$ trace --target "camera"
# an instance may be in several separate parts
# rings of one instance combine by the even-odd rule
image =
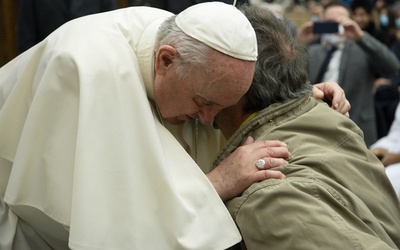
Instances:
[[[335,22],[327,21],[323,21],[325,22],[314,22],[313,27],[313,33],[317,34],[332,33],[339,33],[339,24]]]

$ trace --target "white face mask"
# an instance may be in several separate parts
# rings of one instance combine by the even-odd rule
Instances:
[[[389,22],[389,19],[387,15],[382,14],[382,15],[379,16],[379,18],[381,26],[385,27],[388,26]]]
[[[345,37],[334,34],[323,34],[321,38],[322,43],[326,43],[325,44],[337,46],[344,43],[346,40],[346,38]]]

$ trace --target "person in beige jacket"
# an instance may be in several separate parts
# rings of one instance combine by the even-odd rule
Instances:
[[[400,245],[400,205],[395,192],[386,175],[384,167],[365,145],[360,128],[351,120],[329,108],[327,104],[308,96],[312,88],[308,82],[307,51],[290,33],[286,21],[277,17],[268,10],[249,7],[241,7],[257,33],[259,48],[259,56],[253,82],[248,92],[235,106],[224,109],[216,116],[215,123],[228,140],[214,163],[214,167],[231,153],[249,136],[259,140],[281,140],[287,144],[291,155],[287,160],[289,164],[273,168],[285,175],[285,179],[272,179],[253,184],[239,196],[225,202],[244,239],[238,248],[255,250],[266,249],[398,249]],[[256,165],[262,167],[266,160],[261,159]]]

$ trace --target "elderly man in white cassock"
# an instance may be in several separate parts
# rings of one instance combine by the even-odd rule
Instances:
[[[246,17],[234,7],[223,3],[213,2],[193,6],[176,16],[166,11],[145,7],[133,7],[76,19],[62,26],[43,41],[0,68],[0,249],[114,249],[225,249],[240,241],[241,237],[222,201],[239,194],[254,182],[272,177],[283,178],[281,172],[271,172],[268,168],[284,164],[289,153],[284,143],[277,141],[253,142],[251,138],[213,171],[205,175],[176,139],[182,138],[185,131],[167,124],[185,124],[198,117],[205,123],[210,123],[218,111],[236,103],[247,91],[252,81],[257,53],[256,35]],[[204,132],[202,125],[192,137],[194,141],[217,132]],[[259,170],[254,164],[259,159],[266,159],[265,170]],[[233,163],[240,168],[229,168]]]

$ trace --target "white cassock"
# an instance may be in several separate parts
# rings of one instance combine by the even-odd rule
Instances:
[[[196,124],[196,120],[190,120],[181,125],[176,126],[165,124],[168,129],[175,137],[179,142],[184,149],[191,155],[192,159],[195,159],[197,164],[202,170],[205,174],[209,172],[216,157],[218,153],[226,142],[220,130],[215,129],[210,125],[202,124],[200,120]]]
[[[65,24],[47,38],[0,69],[0,249],[49,249],[49,246],[55,249],[117,249],[224,249],[240,241],[241,237],[223,203],[206,177],[167,129],[160,124],[149,101],[153,99],[153,49],[156,31],[163,20],[173,14],[164,11],[145,7],[134,7],[79,18]]]
[[[371,149],[382,148],[387,149],[391,153],[400,153],[400,102],[396,109],[395,118],[391,125],[390,129],[387,135],[381,138],[371,146]],[[400,200],[400,163],[396,163],[386,167],[386,173],[392,184]]]

